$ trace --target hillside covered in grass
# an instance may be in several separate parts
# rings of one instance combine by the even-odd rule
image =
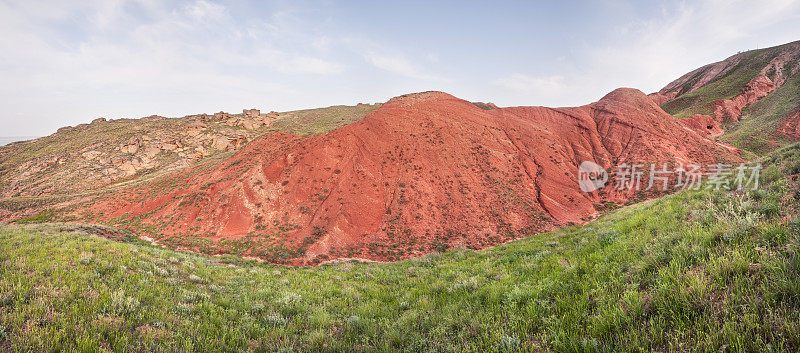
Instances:
[[[765,75],[773,81],[781,82],[794,75],[798,72],[798,54],[796,50],[799,42],[796,42],[774,47],[743,52],[717,63],[706,65],[683,76],[670,84],[660,91],[661,94],[675,94],[674,98],[661,105],[665,111],[680,118],[689,117],[695,114],[713,115],[711,102],[718,100],[729,99],[739,94],[744,86],[759,75]]]
[[[380,102],[375,104],[360,104],[353,106],[333,106],[325,108],[321,108],[293,111],[280,114],[280,118],[273,123],[272,130],[298,135],[312,135],[326,133],[360,120],[366,116],[366,115],[381,106]]]
[[[770,152],[776,148],[794,142],[791,137],[776,132],[787,123],[787,117],[797,112],[800,107],[800,76],[795,76],[769,95],[747,108],[743,112],[743,118],[740,122],[730,125],[722,140],[753,152],[763,154]]]
[[[658,92],[651,95],[665,111],[680,119],[692,117],[697,114],[713,117],[726,130],[719,140],[756,154],[763,155],[800,140],[800,67],[800,41],[783,45],[738,53],[722,61],[701,67],[677,79]]]
[[[585,226],[571,227],[482,251],[457,250],[394,263],[336,263],[313,268],[267,265],[231,257],[207,257],[154,247],[140,241],[116,242],[99,237],[114,230],[69,224],[19,224],[0,227],[0,350],[37,351],[144,351],[167,352],[190,351],[294,351],[446,351],[797,351],[800,347],[800,224],[797,214],[799,193],[796,177],[800,169],[800,148],[795,145],[765,157],[760,189],[746,192],[686,191],[614,211]]]

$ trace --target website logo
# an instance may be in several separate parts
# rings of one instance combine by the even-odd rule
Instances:
[[[583,161],[578,168],[578,180],[580,189],[584,192],[589,193],[604,187],[609,177],[607,172],[602,166],[590,161]]]

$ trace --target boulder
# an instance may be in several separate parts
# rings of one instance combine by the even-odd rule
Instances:
[[[227,151],[230,147],[231,149],[231,144],[227,137],[223,136],[218,136],[213,138],[212,142],[211,147],[218,150]]]
[[[246,116],[257,117],[261,115],[260,110],[258,109],[245,109],[244,108],[243,113]]]
[[[131,154],[136,154],[139,150],[140,145],[141,147],[141,141],[137,138],[131,138],[127,143],[120,146],[120,150],[122,153]]]
[[[82,155],[85,159],[92,160],[96,158],[102,154],[101,152],[94,150],[90,150],[92,151],[89,151],[82,153]]]

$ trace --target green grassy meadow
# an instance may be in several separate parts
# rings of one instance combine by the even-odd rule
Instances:
[[[394,352],[406,351],[477,352],[612,352],[684,351],[689,352],[796,352],[800,347],[800,223],[797,213],[800,189],[788,176],[800,173],[800,147],[794,145],[765,157],[760,189],[746,192],[686,191],[613,211],[586,225],[570,227],[480,251],[459,249],[394,263],[339,263],[310,268],[265,264],[234,257],[211,257],[159,248],[139,241],[115,242],[96,236],[99,227],[52,223],[15,224],[0,226],[0,350],[26,352]]]

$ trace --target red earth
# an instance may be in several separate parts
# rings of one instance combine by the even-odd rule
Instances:
[[[661,105],[675,98],[676,98],[678,92],[677,91],[673,91],[673,92],[662,93],[660,92],[652,93],[648,95],[656,104],[660,106]]]
[[[695,115],[687,118],[685,118],[678,120],[685,126],[703,135],[712,137],[721,136],[724,132],[723,128],[717,120],[709,116],[700,114]]]
[[[766,76],[757,76],[741,89],[741,93],[731,99],[712,101],[713,111],[715,116],[719,121],[726,122],[738,122],[743,110],[769,94],[776,89],[776,85],[771,79]]]
[[[396,97],[357,122],[325,134],[304,137],[278,133],[265,134],[220,163],[197,166],[98,200],[88,209],[77,210],[76,215],[92,211],[97,222],[136,225],[137,229],[152,228],[155,240],[166,245],[214,253],[230,253],[290,264],[313,264],[339,258],[396,260],[455,247],[477,249],[596,218],[611,202],[619,204],[659,195],[616,190],[610,177],[608,187],[584,194],[578,187],[578,164],[590,160],[611,171],[617,164],[638,162],[701,163],[742,161],[736,150],[711,141],[663,111],[646,95],[635,89],[617,89],[594,104],[572,108],[516,107],[485,110],[443,92],[426,92]]]
[[[800,140],[800,111],[798,111],[783,119],[783,125],[778,129],[778,133],[787,137],[795,141]]]

